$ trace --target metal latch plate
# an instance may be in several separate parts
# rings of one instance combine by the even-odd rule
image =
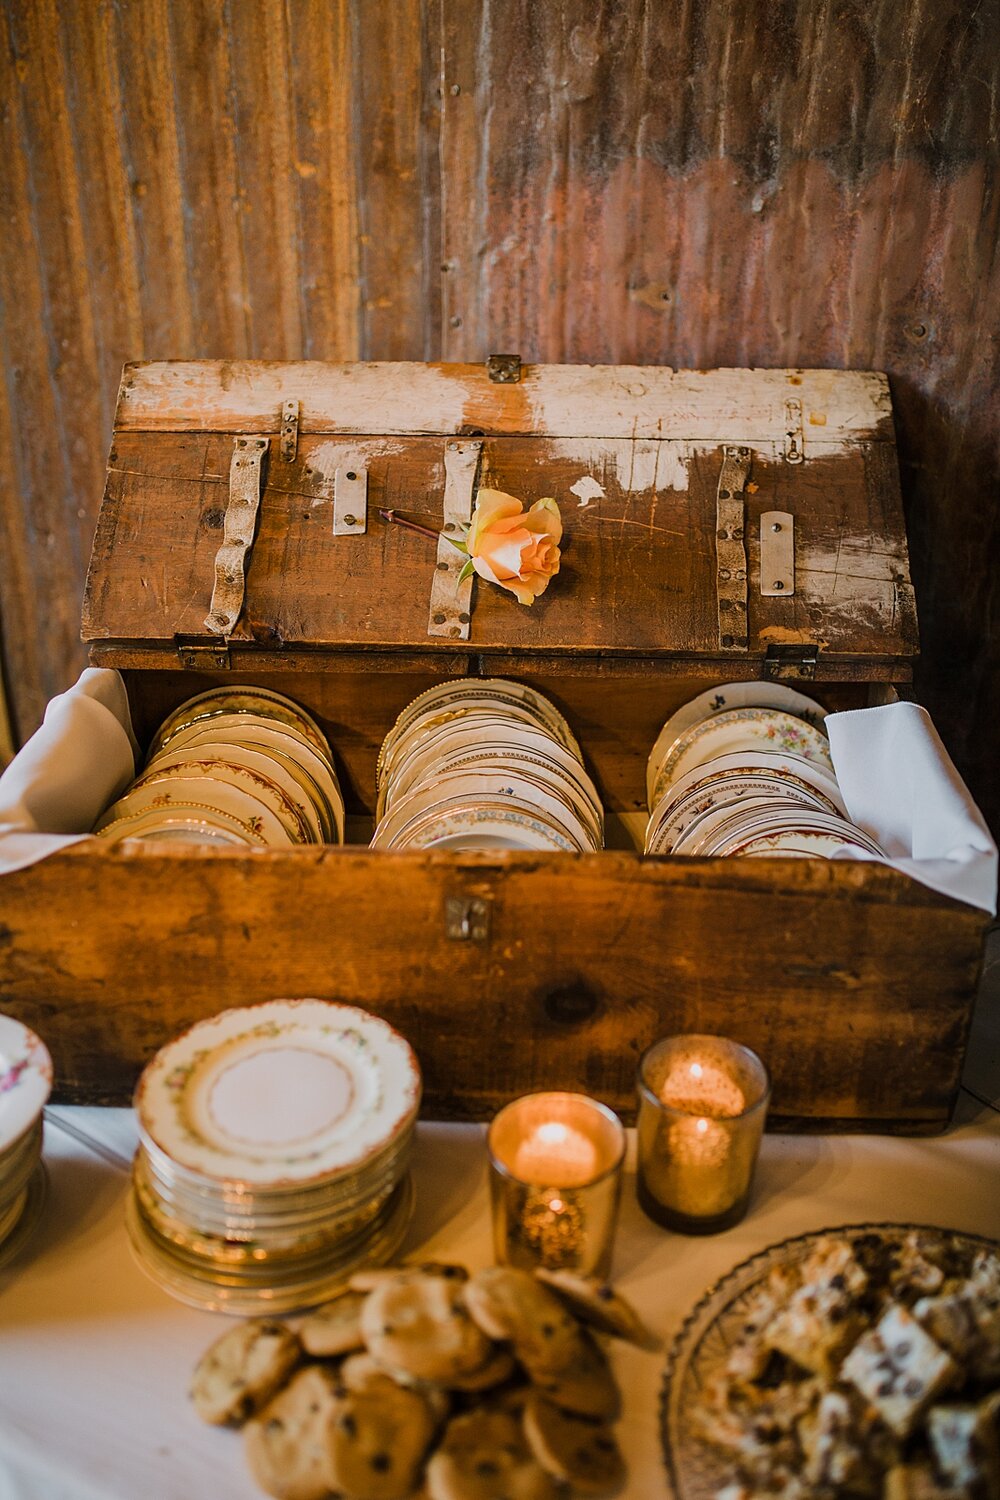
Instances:
[[[521,378],[521,360],[519,355],[513,354],[498,354],[487,357],[487,371],[489,380],[494,383],[519,383]]]
[[[445,917],[446,935],[450,940],[459,941],[486,942],[489,938],[491,913],[489,900],[483,898],[450,896],[445,898]]]
[[[781,597],[793,595],[795,591],[794,552],[794,517],[790,512],[770,511],[762,514],[760,518],[760,594],[766,597]]]
[[[334,498],[333,531],[335,536],[364,534],[367,528],[367,501],[368,479],[367,470],[351,465],[336,468],[334,479]]]

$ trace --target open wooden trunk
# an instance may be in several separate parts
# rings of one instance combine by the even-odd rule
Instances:
[[[878,373],[531,366],[496,359],[487,366],[174,363],[126,367],[83,613],[93,663],[123,670],[140,742],[179,702],[214,683],[260,682],[293,696],[319,718],[337,757],[358,847],[251,852],[79,846],[2,882],[0,1004],[46,1036],[63,1099],[125,1103],[141,1066],[161,1043],[193,1021],[235,1004],[306,993],[363,1005],[386,1017],[413,1041],[425,1073],[427,1114],[485,1117],[502,1101],[535,1087],[581,1088],[629,1115],[637,1056],[656,1037],[679,1030],[724,1031],[760,1051],[774,1075],[773,1122],[818,1128],[935,1131],[948,1121],[959,1078],[986,917],[882,866],[848,861],[643,859],[629,841],[644,807],[646,757],[666,716],[712,683],[768,677],[797,683],[831,709],[878,703],[910,680],[917,642],[887,382]],[[569,717],[610,816],[616,848],[595,856],[368,852],[377,749],[399,710],[435,680],[467,674],[531,680]],[[560,502],[566,530],[562,572],[530,610],[498,587],[458,585],[459,553],[380,518],[387,507],[439,533],[486,487]],[[245,569],[218,555],[248,499],[260,509]]]

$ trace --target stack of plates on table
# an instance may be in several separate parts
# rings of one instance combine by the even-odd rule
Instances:
[[[31,1030],[9,1016],[0,1015],[0,1265],[16,1256],[40,1216],[45,1196],[45,1173],[41,1162],[43,1133],[43,1110],[52,1088],[52,1062],[45,1045]]]
[[[343,842],[344,805],[328,742],[311,716],[295,702],[273,691],[257,687],[218,687],[189,700],[168,717],[154,735],[145,767],[126,793],[103,814],[94,831],[106,839],[180,840],[216,846],[286,847],[290,845]]]
[[[377,828],[371,847],[402,849],[589,851],[603,848],[603,813],[597,792],[583,765],[579,747],[563,716],[547,699],[529,687],[502,679],[465,679],[436,686],[413,701],[399,717],[383,743],[378,764]]]
[[[713,688],[690,701],[669,719],[655,743],[647,767],[648,804],[651,814],[646,836],[646,853],[716,856],[823,858],[836,854],[885,857],[873,837],[849,821],[836,781],[824,725],[825,711],[811,699],[779,684],[744,682]]]
[[[242,1315],[307,1306],[334,1295],[360,1264],[382,1264],[397,1254],[413,1209],[408,1167],[421,1092],[419,1066],[407,1042],[383,1021],[359,1009],[316,1000],[281,1000],[229,1011],[198,1024],[159,1051],[140,1078],[134,1100],[140,1140],[127,1210],[127,1227],[138,1262],[163,1289],[190,1305]]]

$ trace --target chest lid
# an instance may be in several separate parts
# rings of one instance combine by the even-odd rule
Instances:
[[[780,662],[818,660],[818,675],[906,679],[918,647],[887,380],[879,373],[817,370],[674,371],[665,367],[282,363],[198,361],[126,365],[84,605],[83,636],[104,664],[175,664],[182,653],[294,658],[304,653],[513,654],[572,656],[593,666],[623,658],[736,675],[784,675]],[[441,538],[489,487],[530,505],[546,496],[559,504],[564,528],[560,572],[530,608],[488,581],[458,584],[463,558]],[[383,510],[432,532],[430,537],[382,518]]]

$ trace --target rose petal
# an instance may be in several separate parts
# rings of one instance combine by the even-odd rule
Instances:
[[[472,559],[476,573],[491,583],[502,585],[504,581],[497,577],[490,565],[483,557],[479,556]]]
[[[511,577],[521,576],[526,563],[531,564],[532,538],[521,530],[508,537],[493,539],[494,544],[485,548],[483,554],[487,557],[495,571],[502,577],[506,574]],[[529,555],[525,558],[526,550]]]
[[[534,503],[522,519],[521,524],[531,531],[544,533],[550,536],[556,544],[561,540],[563,529],[561,515],[556,501],[549,496]]]
[[[534,602],[535,594],[531,588],[518,580],[512,580],[502,585],[515,595],[521,604],[530,606]]]
[[[476,551],[476,542],[484,531],[502,519],[521,516],[523,509],[521,502],[503,492],[482,488],[477,494],[476,503],[467,539],[470,553]]]

